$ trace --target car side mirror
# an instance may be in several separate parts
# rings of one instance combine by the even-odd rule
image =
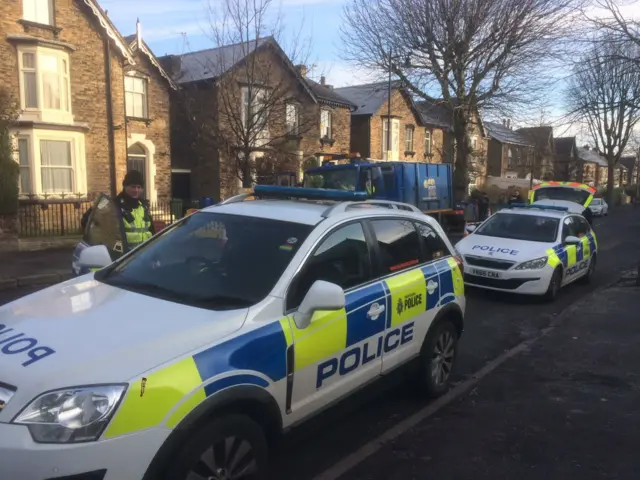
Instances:
[[[344,308],[346,303],[344,291],[339,285],[321,280],[317,280],[312,285],[297,310],[293,315],[294,322],[299,330],[308,327],[315,312],[318,311],[335,311]]]
[[[581,241],[578,237],[569,235],[565,238],[564,243],[568,245],[576,245],[580,243],[581,243]]]
[[[83,249],[80,253],[78,261],[79,266],[83,268],[104,268],[112,263],[112,259],[106,246],[102,245],[96,245]]]

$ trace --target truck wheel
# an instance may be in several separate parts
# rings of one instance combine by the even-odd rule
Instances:
[[[260,426],[251,419],[244,415],[231,414],[212,421],[193,435],[181,448],[168,474],[163,479],[168,480],[207,480],[211,479],[230,480],[266,480],[268,476],[268,447],[264,433]]]
[[[551,302],[555,300],[561,287],[562,281],[562,272],[560,268],[557,268],[554,272],[552,276],[547,290],[544,296],[545,300]]]
[[[436,324],[428,334],[422,347],[419,359],[418,381],[417,385],[422,394],[430,398],[435,398],[446,392],[448,388],[452,370],[457,356],[458,333],[453,323],[449,319],[444,319]]]

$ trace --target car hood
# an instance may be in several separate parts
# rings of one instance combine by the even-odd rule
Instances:
[[[248,310],[214,311],[191,307],[131,292],[96,281],[90,274],[45,289],[0,307],[0,382],[16,387],[20,396],[28,400],[45,391],[63,387],[102,383],[121,383],[174,358],[215,342],[239,329],[244,323]],[[8,403],[8,408],[0,411],[0,421],[7,421],[3,415],[12,405]]]
[[[486,236],[473,233],[457,243],[455,248],[462,255],[469,255],[519,262],[534,259],[544,255],[547,249],[552,247],[554,243],[545,243],[502,238]]]

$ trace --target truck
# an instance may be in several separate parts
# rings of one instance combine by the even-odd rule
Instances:
[[[464,204],[454,204],[452,184],[452,164],[434,164],[419,162],[381,161],[345,155],[323,155],[323,166],[309,168],[304,171],[303,186],[307,188],[317,188],[366,192],[370,198],[396,201],[410,204],[418,208],[426,214],[435,217],[445,230],[463,229],[464,221]]]

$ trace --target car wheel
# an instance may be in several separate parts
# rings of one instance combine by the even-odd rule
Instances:
[[[587,271],[577,282],[583,284],[587,284],[591,283],[596,267],[596,261],[597,257],[596,256],[592,256]]]
[[[544,296],[547,301],[553,301],[557,298],[559,291],[561,287],[562,279],[562,272],[560,268],[557,268],[554,272],[552,276],[547,290]]]
[[[247,416],[233,414],[214,420],[197,432],[186,442],[182,445],[177,457],[172,464],[172,469],[162,478],[170,480],[266,480],[268,476],[268,447],[264,433],[260,426]]]
[[[452,322],[446,319],[437,323],[428,334],[422,347],[419,359],[418,387],[422,394],[430,398],[438,397],[448,390],[451,374],[457,354],[458,338],[458,331]]]

